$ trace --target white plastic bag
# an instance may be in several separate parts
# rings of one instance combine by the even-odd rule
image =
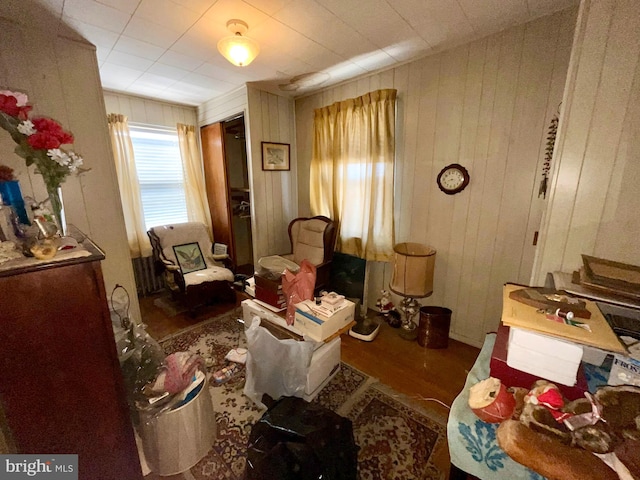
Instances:
[[[283,396],[293,396],[302,397],[305,391],[307,375],[315,345],[314,341],[300,341],[292,339],[279,340],[266,329],[260,326],[260,318],[255,316],[246,332],[248,350],[246,364],[246,381],[243,393],[261,408],[267,408],[262,402],[262,397],[265,393],[275,400]]]

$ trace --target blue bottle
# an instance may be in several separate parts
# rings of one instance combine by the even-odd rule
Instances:
[[[16,213],[21,224],[31,225],[26,211],[24,201],[21,192],[18,180],[0,181],[0,195],[4,204],[12,206]]]

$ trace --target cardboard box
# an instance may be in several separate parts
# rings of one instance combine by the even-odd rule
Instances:
[[[241,302],[243,313],[243,319],[245,323],[245,328],[249,327],[256,316],[291,332],[294,336],[302,338],[303,336],[303,332],[292,325],[288,325],[283,317],[252,300],[248,299]]]
[[[303,398],[307,401],[313,400],[326,384],[336,375],[340,368],[341,354],[341,340],[339,336],[327,343],[317,342],[312,356],[307,376]],[[256,316],[261,319],[261,325],[265,323],[271,323],[288,330],[297,337],[303,337],[303,332],[297,329],[292,326],[288,326],[282,317],[264,308],[252,300],[248,299],[242,302],[243,318],[246,329],[250,326]]]
[[[566,363],[576,365],[580,363],[582,359],[583,350],[582,345],[538,332],[523,328],[512,327],[510,329],[509,346],[513,345],[543,354],[554,360],[551,364]]]
[[[317,312],[314,301],[307,301],[296,304],[296,309],[294,326],[316,341],[323,341],[341,329],[345,327],[355,319],[355,303],[345,300],[348,305],[330,316],[323,315]]]
[[[303,397],[306,401],[310,401],[314,399],[320,391],[335,375],[339,371],[341,358],[341,339],[338,337],[329,342],[324,344],[313,353],[310,364],[305,389],[305,393]]]
[[[510,367],[507,363],[507,358],[509,331],[509,327],[501,324],[498,330],[490,361],[490,375],[501,380],[508,387],[519,387],[530,389],[535,381],[539,380],[541,377]],[[573,400],[584,397],[584,393],[588,391],[588,386],[586,377],[583,366],[580,365],[577,372],[575,386],[568,386],[558,383],[556,384],[564,396],[569,400]]]
[[[632,385],[640,387],[640,360],[631,357],[618,354],[615,353],[608,381],[608,385]]]
[[[511,327],[509,333],[509,339],[507,355],[507,364],[512,367],[554,382],[569,386],[575,385],[577,380],[577,371],[582,358],[582,346],[568,341],[522,328]]]

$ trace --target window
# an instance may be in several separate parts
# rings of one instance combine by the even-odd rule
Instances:
[[[182,163],[179,148],[177,132],[175,128],[150,126],[135,124],[130,124],[130,133],[134,151],[136,168],[139,182],[146,230],[154,226],[188,221],[184,185],[184,179]]]

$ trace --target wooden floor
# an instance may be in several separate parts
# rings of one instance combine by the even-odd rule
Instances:
[[[342,334],[342,360],[359,369],[365,373],[378,379],[398,392],[410,397],[442,416],[447,416],[448,408],[442,406],[439,401],[448,406],[462,389],[468,371],[473,364],[479,352],[477,348],[450,339],[447,349],[429,349],[421,347],[416,341],[406,341],[398,335],[398,330],[383,323],[379,335],[371,342],[365,342]],[[236,303],[217,304],[203,308],[192,319],[187,313],[170,316],[154,304],[155,296],[141,298],[140,303],[143,321],[147,326],[148,333],[157,340],[216,315],[223,313],[238,305],[245,298],[244,294],[238,293]],[[441,466],[443,471],[448,471],[448,451],[444,450],[436,453],[436,464]]]

